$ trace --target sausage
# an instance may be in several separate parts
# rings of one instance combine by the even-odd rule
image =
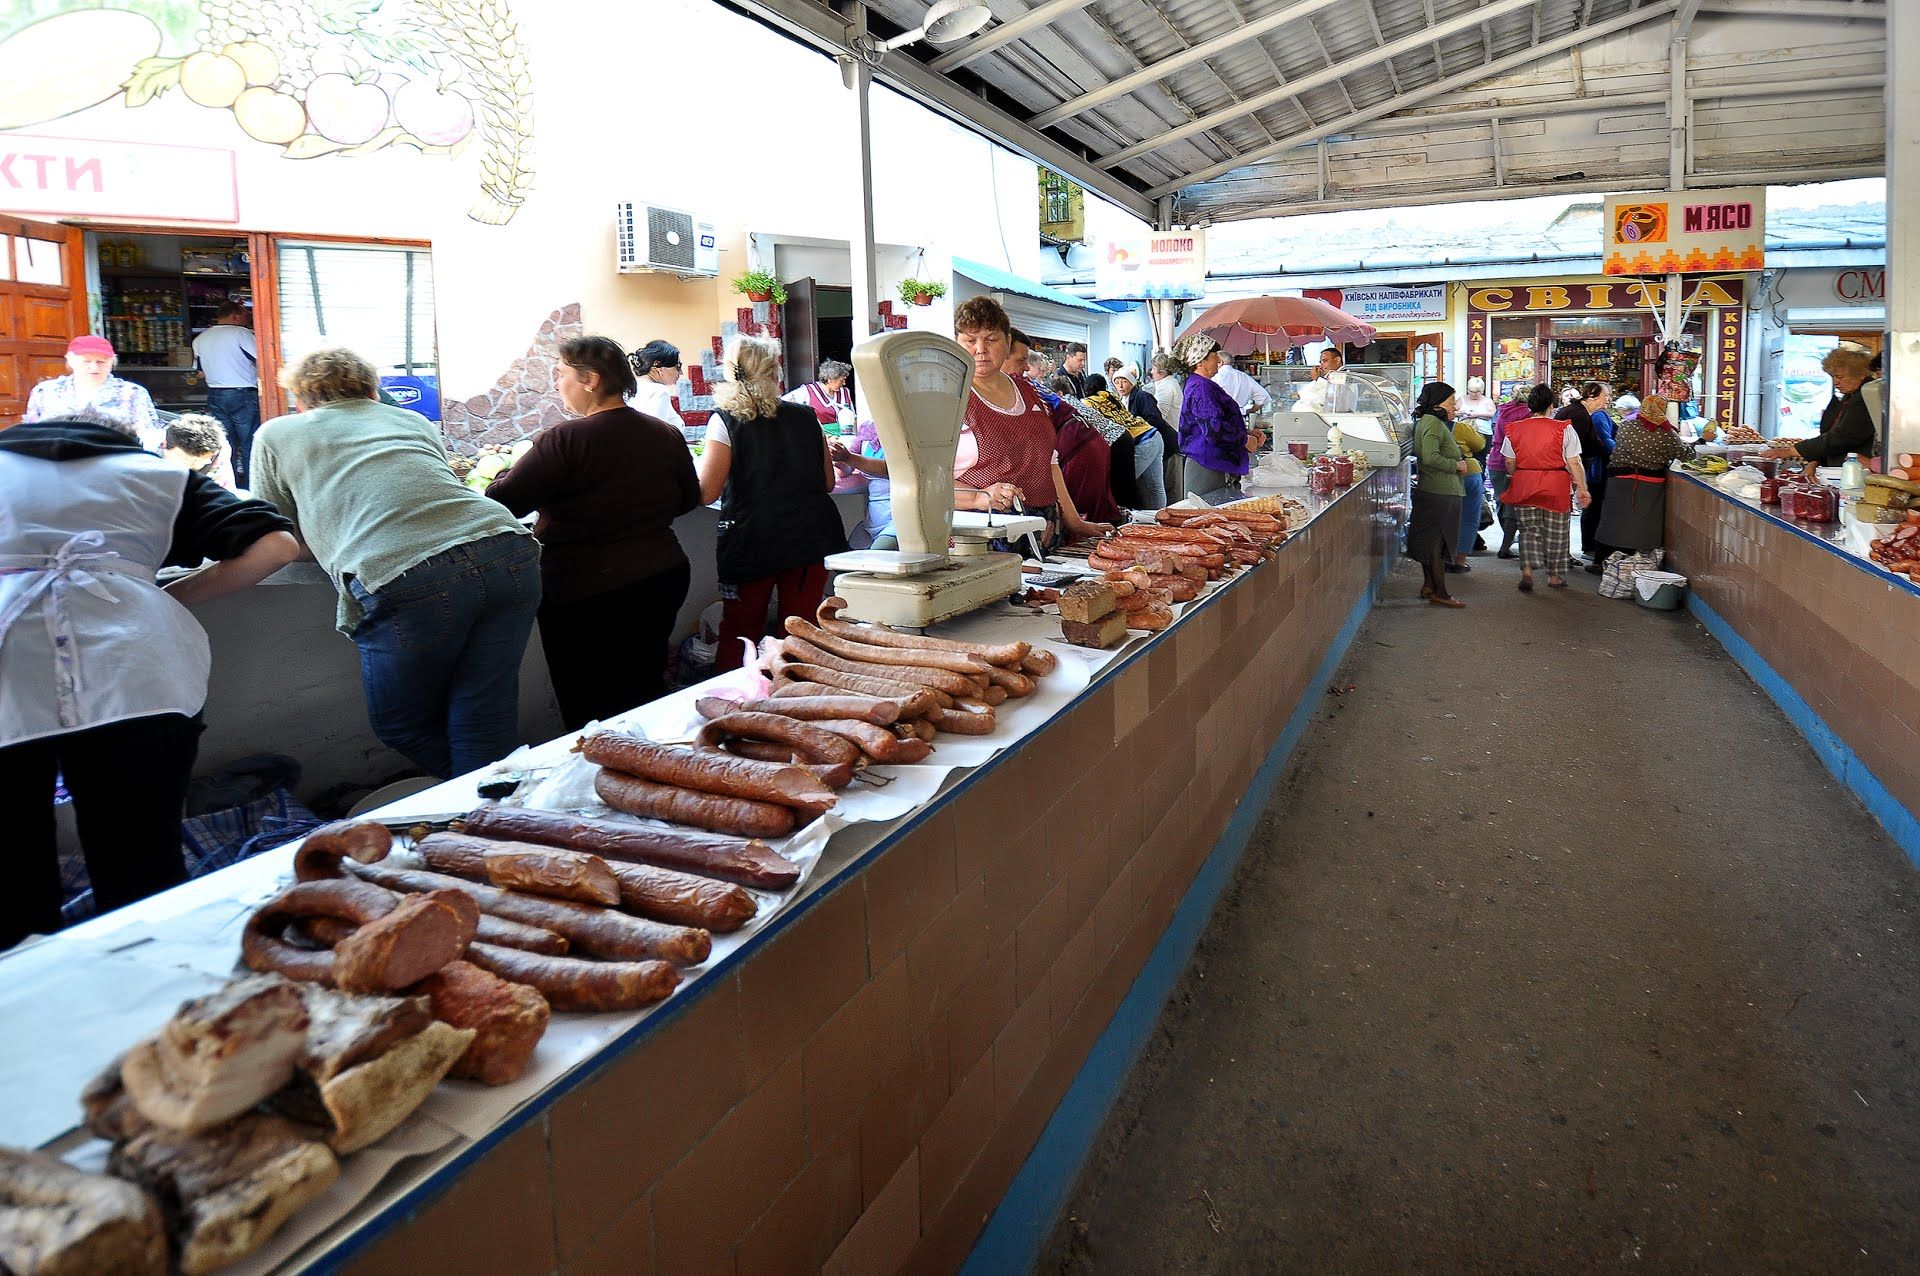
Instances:
[[[902,717],[903,701],[851,695],[800,695],[796,694],[730,705],[727,712],[745,712],[775,714],[802,721],[825,719],[854,719],[868,721],[878,726],[890,726]],[[722,715],[707,715],[702,707],[703,716],[717,717]],[[708,700],[701,700],[700,706],[708,704]]]
[[[647,780],[711,794],[779,804],[815,815],[835,805],[833,793],[805,768],[732,757],[681,746],[659,744],[629,733],[601,730],[588,735],[581,744],[581,755],[589,762]]]
[[[478,917],[474,941],[551,955],[565,955],[569,946],[566,939],[542,928],[511,921],[482,912]],[[316,947],[331,948],[357,929],[354,923],[335,918],[321,917],[304,917],[296,920],[288,931]]]
[[[333,984],[344,992],[370,994],[393,993],[420,981],[461,956],[475,935],[479,916],[478,904],[468,895],[455,891],[432,891],[402,899],[385,915],[363,925],[336,945],[333,952]]]
[[[484,880],[495,886],[550,897],[606,906],[617,906],[620,902],[620,890],[610,867],[605,861],[586,853],[557,850],[553,848],[534,848],[524,852],[503,850],[487,853],[484,865]]]
[[[930,744],[934,742],[937,734],[937,730],[931,721],[923,717],[911,724],[915,733],[915,738]]]
[[[399,902],[393,893],[370,883],[353,879],[299,882],[282,891],[253,912],[242,931],[241,960],[248,969],[260,972],[275,972],[295,980],[334,987],[333,954],[330,950],[307,950],[293,947],[282,936],[295,919],[314,918],[335,919],[359,927],[392,913]]]
[[[294,866],[296,879],[302,881],[339,876],[338,860],[348,857],[360,863],[376,862],[386,857],[393,845],[393,834],[385,826],[366,822],[338,821],[320,827],[308,833],[295,853]]]
[[[681,964],[695,964],[708,958],[711,940],[706,931],[666,925],[634,917],[609,909],[521,894],[439,873],[400,869],[378,864],[354,868],[355,874],[374,884],[409,893],[448,889],[471,894],[482,911],[553,931],[567,938],[576,951],[620,961],[660,957]]]
[[[1170,609],[1162,604],[1156,603],[1128,613],[1127,624],[1128,629],[1155,632],[1166,630],[1173,622],[1174,618]]]
[[[853,718],[875,721],[875,725],[893,725],[876,719],[890,709],[896,714],[895,721],[918,717],[938,706],[933,691],[920,688],[913,696],[874,696],[843,692],[834,687],[810,682],[795,682],[776,689],[768,700],[749,703],[758,707],[758,711],[786,712],[785,704],[790,700],[859,704],[863,711],[843,714],[824,712],[830,705],[820,704],[821,712],[814,712],[812,706],[805,712],[793,715],[812,720],[819,718]]]
[[[923,760],[930,750],[926,741],[918,739],[902,739],[886,729],[862,722],[848,720],[820,722],[819,726],[854,742],[870,757],[879,762],[893,764],[907,764]]]
[[[932,696],[935,707],[952,707],[952,697],[944,692],[893,679],[864,674],[847,673],[834,668],[797,662],[787,666],[792,673],[815,684],[823,684],[838,690],[886,698],[918,696],[922,691]]]
[[[985,658],[970,653],[950,652],[928,647],[909,647],[868,644],[844,630],[838,634],[831,633],[801,617],[795,616],[784,620],[787,633],[841,656],[871,664],[898,665],[955,672],[968,676],[984,675],[992,666]]]
[[[980,735],[990,734],[996,727],[995,716],[990,708],[978,713],[959,708],[952,710],[937,710],[930,719],[937,729],[957,734]]]
[[[702,730],[698,738],[700,744],[714,744],[729,736],[773,742],[796,749],[809,761],[827,764],[857,762],[860,753],[843,739],[792,718],[773,712],[740,711],[712,719]]]
[[[975,715],[986,715],[991,716],[994,712],[994,705],[984,700],[961,699],[956,701],[955,710],[946,712],[964,712]]]
[[[839,614],[848,604],[840,597],[829,597],[821,603],[816,613],[819,624],[827,632],[874,645],[941,650],[979,655],[992,664],[1007,667],[1019,665],[1032,649],[1026,642],[1001,643],[979,643],[921,635],[904,634],[880,625],[858,626],[839,619]]]
[[[808,761],[793,748],[772,742],[737,738],[726,741],[718,746],[722,751],[757,760],[800,765],[813,772],[830,788],[837,792],[852,782],[857,763],[844,763],[823,764]],[[860,756],[856,747],[856,758]]]
[[[787,836],[798,825],[794,809],[774,803],[691,790],[663,784],[621,772],[602,769],[593,782],[597,796],[611,808],[627,813],[734,835],[761,838]],[[817,784],[819,778],[808,775]]]
[[[1129,523],[1118,529],[1115,534],[1117,538],[1163,543],[1169,545],[1183,544],[1216,547],[1220,544],[1219,536],[1206,530],[1150,524]]]
[[[486,805],[469,812],[460,823],[462,831],[493,838],[514,840],[587,851],[606,857],[679,870],[764,889],[781,890],[796,884],[800,869],[763,843],[682,830],[670,830],[521,808]]]
[[[796,661],[859,676],[887,678],[914,687],[929,687],[951,695],[967,695],[976,693],[977,685],[973,676],[911,665],[878,665],[847,658],[826,650],[802,638],[790,636],[784,642],[784,651]]]
[[[678,985],[679,974],[670,963],[653,960],[633,962],[590,962],[574,958],[531,954],[514,949],[476,943],[470,947],[466,960],[503,979],[531,987],[543,994],[554,1010],[593,1013],[642,1009],[666,999]]]
[[[608,869],[617,886],[617,906],[656,920],[724,934],[738,929],[755,915],[759,907],[751,894],[740,887],[681,872],[637,864],[609,863],[584,852],[511,841],[494,841],[470,835],[438,833],[422,840],[417,849],[433,870],[472,880],[484,880],[492,860],[502,854],[529,856],[575,856],[592,859]]]
[[[1021,660],[1021,670],[1030,676],[1037,677],[1045,676],[1055,671],[1058,665],[1057,657],[1051,652],[1042,648],[1035,647]]]

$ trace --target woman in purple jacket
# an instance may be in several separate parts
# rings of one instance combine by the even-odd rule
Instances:
[[[1189,495],[1202,496],[1231,486],[1236,478],[1248,474],[1251,454],[1265,444],[1264,434],[1248,430],[1245,419],[1235,399],[1211,378],[1224,361],[1219,346],[1211,337],[1195,334],[1176,344],[1175,357],[1190,370],[1183,392],[1179,430],[1181,452],[1184,458],[1185,488]]]

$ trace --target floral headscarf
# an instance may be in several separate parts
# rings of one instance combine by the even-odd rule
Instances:
[[[1177,342],[1174,348],[1174,355],[1184,367],[1190,371],[1219,348],[1219,343],[1209,336],[1197,332]]]
[[[1654,430],[1663,429],[1671,430],[1675,427],[1668,417],[1668,400],[1661,395],[1649,395],[1640,401],[1638,421],[1643,427]]]

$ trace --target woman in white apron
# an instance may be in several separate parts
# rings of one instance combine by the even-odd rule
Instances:
[[[85,418],[56,418],[0,430],[0,805],[17,824],[8,844],[9,887],[0,893],[0,949],[59,926],[62,895],[55,836],[54,797],[57,776],[70,793],[98,912],[125,905],[183,880],[180,823],[207,694],[210,660],[207,636],[185,607],[256,583],[299,555],[290,522],[264,501],[245,499],[142,450],[127,423],[94,411]],[[163,565],[196,566],[211,559],[213,564],[162,589],[154,578]]]

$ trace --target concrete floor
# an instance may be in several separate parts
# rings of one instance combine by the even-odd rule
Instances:
[[[1418,575],[1402,563],[1263,815],[1243,863],[1093,1153],[1039,1272],[1920,1270],[1920,875],[1721,648],[1691,620],[1597,598],[1594,577],[1575,572],[1570,590],[1517,593],[1515,564],[1477,557],[1473,574],[1452,579],[1468,610],[1447,612],[1414,601]]]

